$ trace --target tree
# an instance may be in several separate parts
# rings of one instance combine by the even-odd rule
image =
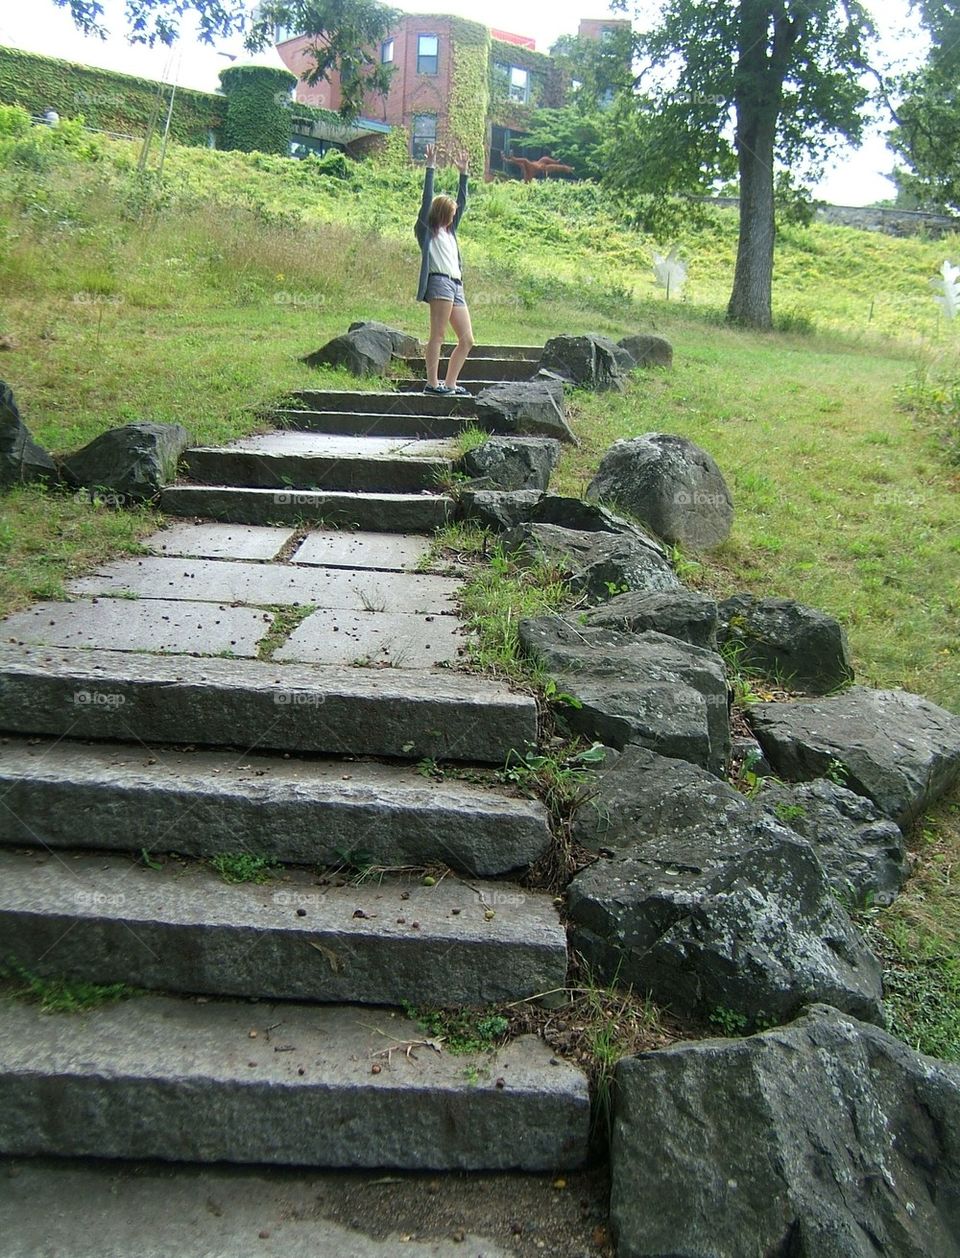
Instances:
[[[131,42],[172,45],[180,35],[181,19],[190,14],[197,15],[200,40],[209,43],[242,32],[249,51],[257,51],[274,42],[276,29],[282,27],[313,38],[307,50],[315,64],[305,78],[312,85],[338,71],[341,85],[341,116],[350,121],[360,113],[365,93],[387,94],[394,67],[379,63],[379,44],[398,21],[399,11],[372,0],[271,0],[250,13],[249,0],[126,0],[127,35]],[[76,25],[85,33],[106,38],[101,0],[53,0],[60,8],[68,8]]]
[[[603,165],[600,157],[601,149],[606,131],[607,116],[600,112],[583,113],[576,105],[559,109],[540,109],[533,114],[522,143],[514,142],[513,150],[519,149],[524,156],[537,156],[547,153],[571,165],[577,178],[600,180],[603,173]]]
[[[715,179],[739,175],[740,227],[734,283],[727,314],[733,323],[764,329],[772,327],[772,284],[775,229],[775,185],[778,164],[792,175],[813,176],[839,137],[859,141],[868,91],[862,80],[873,26],[856,0],[662,0],[655,25],[637,37],[637,52],[643,67],[636,83],[641,92],[620,97],[613,121],[614,138],[606,149],[608,179],[617,190],[641,197],[640,212],[648,225],[675,222],[684,201],[710,190]]]

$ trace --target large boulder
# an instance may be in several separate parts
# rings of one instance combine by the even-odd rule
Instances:
[[[692,550],[704,550],[721,544],[729,535],[733,518],[733,501],[722,474],[710,454],[686,438],[655,432],[615,442],[605,454],[586,494],[588,499],[600,500],[633,514],[667,542],[680,544]]]
[[[633,359],[609,338],[593,334],[579,336],[560,336],[550,339],[544,346],[539,365],[540,370],[554,375],[576,386],[596,390],[622,389],[626,374],[633,366]]]
[[[521,649],[545,668],[555,678],[559,690],[574,697],[576,703],[564,709],[564,720],[580,734],[618,750],[632,743],[700,765],[719,776],[725,772],[730,748],[728,689],[722,662],[716,654],[656,633],[636,635],[582,626],[555,615],[521,621],[519,633]]]
[[[650,334],[637,334],[622,338],[617,344],[628,353],[637,367],[671,367],[673,362],[673,349],[671,343],[664,338]]]
[[[751,1258],[762,1255],[783,1258],[955,1258],[960,1252],[960,1068],[916,1053],[889,1034],[820,1004],[791,1024],[740,1040],[723,1039],[683,1044],[621,1060],[617,1068],[611,1159],[611,1214],[619,1258]]]
[[[907,873],[904,837],[898,825],[884,816],[871,801],[826,779],[791,785],[768,778],[760,783],[755,801],[780,821],[808,840],[826,870],[836,894],[844,901],[860,907],[890,904],[898,894]]]
[[[36,481],[51,483],[58,479],[58,470],[51,456],[35,441],[21,417],[12,392],[7,384],[0,380],[0,490],[6,490],[16,485]]]
[[[671,590],[680,588],[680,581],[660,550],[646,544],[635,535],[599,531],[591,532],[538,523],[523,523],[505,535],[503,547],[527,564],[545,563],[559,569],[566,574],[573,589],[583,594],[591,603],[601,602],[627,590]]]
[[[561,382],[543,379],[526,382],[503,382],[483,388],[476,396],[477,423],[491,431],[534,436],[545,436],[576,445],[577,439],[565,417],[563,387]]]
[[[582,619],[590,627],[605,628],[631,633],[657,632],[711,650],[717,650],[718,606],[713,599],[693,591],[679,589],[660,592],[629,591],[590,609]]]
[[[515,528],[528,519],[542,496],[537,490],[521,490],[507,491],[480,489],[466,486],[458,489],[457,498],[461,516],[486,528],[504,532]]]
[[[792,1017],[810,1000],[824,1000],[873,1021],[881,1018],[881,971],[834,896],[826,874],[809,843],[730,787],[697,767],[629,746],[612,767],[602,772],[596,797],[579,808],[573,837],[590,848],[612,853],[578,873],[567,889],[573,945],[601,979],[633,985],[684,1016],[704,1017],[726,1012],[749,1024]]]
[[[545,438],[492,436],[466,453],[460,461],[459,468],[471,478],[484,481],[484,488],[509,491],[520,490],[546,490],[553,470],[559,460],[560,448],[558,441]]]
[[[142,501],[155,497],[163,487],[176,479],[179,459],[192,440],[189,433],[182,425],[140,422],[109,430],[67,458],[63,465],[64,474],[72,484],[93,490],[104,489],[123,499]]]
[[[736,650],[739,664],[777,678],[797,688],[817,694],[829,693],[854,679],[849,647],[844,629],[836,619],[822,612],[785,598],[759,599],[749,594],[738,594],[719,604],[719,642]]]
[[[386,374],[394,353],[393,338],[389,329],[382,325],[367,324],[331,340],[324,347],[300,359],[310,367],[328,366],[343,367],[356,376],[381,376]]]
[[[376,321],[355,321],[348,327],[348,334],[366,330],[387,335],[391,345],[393,356],[404,358],[418,357],[422,354],[423,346],[418,339],[402,331]]]
[[[840,774],[846,787],[872,800],[884,815],[906,828],[936,799],[960,779],[960,718],[924,698],[905,692],[853,687],[837,696],[784,703],[762,703],[749,708],[748,719],[776,774],[789,781],[803,781]]]

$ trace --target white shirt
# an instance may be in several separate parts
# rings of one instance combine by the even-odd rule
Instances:
[[[456,237],[446,228],[441,228],[432,236],[429,248],[429,272],[436,272],[447,275],[455,279],[461,279],[461,272]]]

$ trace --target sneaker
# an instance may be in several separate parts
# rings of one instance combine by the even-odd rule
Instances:
[[[427,394],[442,395],[447,395],[455,391],[443,384],[439,384],[436,386],[425,384],[422,391]]]
[[[458,384],[452,387],[448,386],[445,387],[447,393],[458,396],[471,396],[470,391],[462,385]]]

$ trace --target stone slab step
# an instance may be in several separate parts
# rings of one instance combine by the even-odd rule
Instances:
[[[458,378],[464,384],[472,380],[521,381],[528,381],[536,374],[539,367],[539,360],[522,358],[509,358],[475,357],[472,353],[462,366]],[[407,367],[422,379],[426,378],[425,360],[421,358],[411,358],[405,360]],[[447,367],[447,360],[441,359],[439,379],[443,380]]]
[[[179,854],[207,858],[226,851],[244,851],[286,864],[340,866],[351,852],[355,861],[385,867],[443,864],[469,876],[499,876],[534,863],[551,842],[546,813],[540,802],[510,797],[495,789],[452,779],[436,780],[402,765],[327,759],[303,760],[202,750],[190,752],[166,748],[11,738],[0,741],[0,843],[7,845]]]
[[[490,378],[476,379],[468,377],[462,377],[460,382],[474,397],[484,389],[503,383],[503,378]],[[429,397],[431,395],[422,395],[423,380],[400,380],[396,381],[398,391],[403,395],[409,396],[413,395]],[[465,403],[469,403],[471,399],[464,397],[460,399]]]
[[[185,452],[180,463],[185,476],[198,483],[281,489],[306,488],[355,492],[414,493],[435,488],[440,478],[450,471],[456,452],[452,442],[410,440],[362,435],[330,435],[296,431],[284,431],[247,438],[224,447],[193,447]]]
[[[337,410],[364,413],[450,417],[455,416],[467,416],[475,414],[475,405],[470,398],[422,394],[422,382],[408,382],[417,386],[418,394],[416,398],[394,391],[372,392],[324,390],[307,390],[295,391],[289,395],[290,400],[310,410],[321,411]]]
[[[298,541],[287,562],[294,564],[355,569],[364,568],[391,571],[418,571],[431,552],[431,538],[421,534],[393,534],[341,529],[311,530]],[[271,561],[286,551],[297,536],[295,529],[244,526],[216,523],[180,523],[161,529],[142,540],[143,546],[154,555],[238,561]]]
[[[440,439],[456,438],[466,425],[476,422],[471,416],[447,417],[436,415],[421,415],[392,412],[384,413],[337,410],[320,411],[283,409],[272,413],[271,418],[278,426],[297,431],[342,435],[354,434],[371,436]]]
[[[0,729],[14,733],[243,748],[247,754],[255,749],[456,761],[503,764],[509,752],[536,742],[535,700],[482,678],[450,670],[372,669],[321,667],[307,665],[0,644]]]
[[[468,636],[465,627],[454,617],[450,615],[378,612],[353,612],[322,609],[313,612],[300,623],[282,645],[272,651],[270,658],[277,661],[373,668],[433,669],[438,663],[446,666],[461,663],[468,654]]]
[[[488,358],[501,359],[520,358],[532,360],[539,362],[543,352],[543,346],[523,345],[484,345],[474,345],[470,353],[470,358]],[[454,348],[453,343],[445,343],[441,348],[441,354],[445,357],[449,355]]]
[[[567,974],[566,935],[551,898],[507,882],[462,881],[451,874],[426,887],[419,876],[386,875],[339,887],[309,871],[289,866],[281,879],[265,883],[227,883],[206,864],[168,861],[158,870],[114,854],[32,853],[0,849],[0,958],[11,958],[32,974],[103,984],[121,982],[142,989],[308,1001],[395,1005],[477,1006],[524,999],[563,985]]]
[[[276,558],[295,537],[295,529],[210,523],[201,525],[182,523],[163,528],[143,539],[141,545],[154,554],[201,558],[268,561]]]
[[[0,1035],[0,1142],[5,1153],[63,1155],[350,1168],[557,1170],[581,1166],[587,1155],[589,1100],[585,1077],[533,1037],[522,1037],[492,1055],[466,1059],[420,1046],[407,1055],[403,1046],[424,1038],[421,1029],[401,1016],[365,1008],[276,1006],[144,997],[90,1011],[81,1018],[44,1015],[33,1006],[7,1001]]]
[[[433,614],[455,613],[460,580],[435,574],[324,567],[314,565],[180,558],[168,556],[146,556],[110,561],[91,574],[67,582],[69,593],[91,596],[110,596],[110,607],[120,601],[124,610],[140,601],[164,600],[246,604],[256,608],[279,605],[347,610]],[[15,613],[11,621],[26,614]]]
[[[449,496],[439,494],[351,493],[330,491],[292,490],[205,485],[177,484],[161,490],[159,504],[162,512],[169,515],[252,525],[272,525],[314,523],[385,532],[429,532],[446,524],[455,514],[455,504]]]

